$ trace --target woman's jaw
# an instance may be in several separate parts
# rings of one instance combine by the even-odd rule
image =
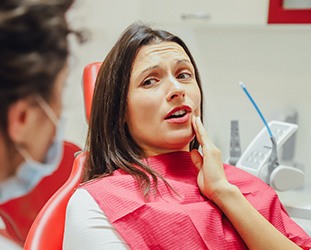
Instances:
[[[190,144],[195,138],[195,131],[193,127],[193,118],[198,117],[194,112],[190,113],[189,112],[181,118],[171,118],[171,120],[167,121],[167,126],[171,128],[166,132],[159,130],[159,134],[162,133],[168,134],[162,142],[160,147],[159,144],[152,144],[147,142],[143,143],[138,143],[139,147],[141,147],[144,153],[144,157],[149,157],[167,153],[170,153],[180,151],[190,151]],[[156,137],[158,135],[152,135]]]

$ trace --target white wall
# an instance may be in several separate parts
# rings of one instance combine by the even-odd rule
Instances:
[[[71,39],[72,52],[71,61],[71,71],[69,75],[68,82],[64,96],[64,115],[67,121],[66,130],[66,138],[82,147],[84,146],[87,130],[87,126],[85,118],[81,81],[84,66],[91,62],[102,61],[122,32],[129,24],[137,19],[139,7],[139,1],[126,1],[118,0],[114,1],[102,0],[97,1],[93,0],[88,1],[76,0],[75,4],[69,14],[69,19],[74,27],[85,29],[88,33],[88,42],[81,45],[76,43],[76,39]]]
[[[298,111],[299,117],[299,126],[296,143],[296,160],[304,165],[307,175],[307,187],[311,188],[311,156],[309,152],[311,148],[311,118],[310,114],[311,104],[311,74],[310,70],[311,60],[311,25],[248,25],[243,25],[201,25],[197,26],[185,25],[159,25],[180,35],[190,47],[197,61],[204,84],[205,100],[205,125],[214,142],[223,151],[223,160],[227,159],[229,151],[230,129],[230,119],[239,119],[242,150],[246,147],[263,126],[262,122],[247,98],[238,85],[239,81],[243,80],[268,120],[279,118],[279,111],[284,112],[294,109]],[[75,26],[88,28],[93,36],[87,44],[81,46],[73,43],[73,56],[74,60],[65,95],[65,115],[67,119],[66,138],[77,143],[83,147],[87,129],[85,120],[81,84],[81,78],[84,65],[93,61],[102,61],[122,31],[132,22],[140,19],[142,15],[141,0],[131,1],[78,1],[72,14]]]

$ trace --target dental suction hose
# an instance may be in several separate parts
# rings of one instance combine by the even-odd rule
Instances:
[[[276,140],[271,130],[262,113],[258,107],[256,103],[248,91],[244,83],[240,81],[240,86],[247,96],[253,105],[259,115],[265,126],[267,130],[272,143],[271,151],[269,156],[268,161],[261,170],[258,177],[260,178],[268,184],[273,188],[278,191],[284,191],[296,188],[302,185],[304,180],[304,173],[300,169],[279,164],[278,159],[278,145]]]

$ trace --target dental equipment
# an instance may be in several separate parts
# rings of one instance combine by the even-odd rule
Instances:
[[[254,139],[237,162],[236,166],[258,177],[275,189],[279,191],[284,191],[296,188],[303,184],[304,177],[304,173],[299,169],[292,167],[280,165],[278,161],[278,149],[298,130],[298,126],[295,124],[277,121],[272,121],[268,124],[260,110],[246,88],[245,84],[241,82],[240,85],[242,89],[252,103],[263,122],[265,126],[261,131]],[[268,131],[268,137],[266,136]],[[269,144],[269,138],[271,142]]]
[[[239,159],[241,155],[240,137],[239,134],[239,125],[238,120],[232,120],[231,123],[231,128],[230,147],[230,156],[229,161],[228,161],[230,165],[235,166]]]

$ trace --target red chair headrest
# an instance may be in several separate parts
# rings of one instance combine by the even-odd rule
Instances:
[[[83,74],[83,88],[85,107],[85,113],[87,122],[89,122],[90,115],[93,95],[95,84],[98,72],[101,66],[102,62],[94,62],[85,66]]]

